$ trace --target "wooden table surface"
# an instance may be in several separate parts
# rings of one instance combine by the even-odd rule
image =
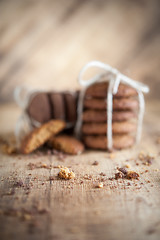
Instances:
[[[100,239],[116,240],[120,239],[129,240],[154,240],[159,239],[160,233],[160,145],[156,142],[160,133],[159,125],[158,102],[148,102],[147,107],[144,124],[143,138],[140,145],[132,148],[128,150],[118,151],[111,154],[106,152],[96,151],[87,151],[79,156],[68,156],[61,160],[56,156],[38,152],[28,156],[16,155],[8,155],[4,153],[2,147],[3,143],[1,139],[0,166],[0,238],[3,239],[62,239],[77,240]],[[9,133],[13,132],[15,121],[19,113],[19,109],[12,104],[10,105],[0,105],[0,112],[0,130],[1,136],[7,137]],[[108,180],[114,176],[117,167],[122,167],[127,164],[130,165],[130,170],[134,170],[140,174],[139,180]],[[68,167],[74,171],[76,175],[75,180],[60,180],[56,178],[59,169],[59,165]],[[154,157],[153,164],[149,166],[138,160],[138,156],[141,151]],[[102,188],[95,188],[101,181],[105,186]],[[93,165],[93,161],[98,161],[99,165]],[[35,168],[31,170],[34,164]],[[104,176],[100,175],[101,171]],[[12,115],[12,122],[10,117]]]

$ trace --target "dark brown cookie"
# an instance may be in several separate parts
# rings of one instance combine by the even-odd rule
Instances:
[[[83,121],[86,122],[106,122],[107,120],[107,112],[105,111],[88,110],[87,110],[83,112]],[[134,118],[135,118],[136,114],[134,112],[130,111],[114,111],[112,115],[112,121],[123,121],[128,120]]]
[[[20,149],[21,153],[26,154],[28,154],[32,152],[41,146],[50,139],[50,138],[58,133],[63,130],[65,126],[65,122],[64,122],[60,120],[50,120],[50,121],[42,125],[41,127],[37,128],[36,128],[24,138],[21,144],[21,148]]]
[[[138,109],[138,103],[137,99],[131,98],[121,98],[117,99],[113,99],[113,110],[133,110]],[[89,109],[104,110],[107,108],[107,103],[106,99],[90,98],[84,100],[84,107]]]
[[[86,91],[86,96],[89,97],[105,98],[107,97],[108,89],[108,82],[99,82],[101,83],[96,83],[89,87]],[[117,94],[114,95],[115,98],[123,97],[127,97],[136,96],[137,94],[136,90],[132,88],[129,86],[122,84],[120,84],[118,90]]]
[[[105,136],[85,136],[84,138],[84,142],[85,144],[88,148],[97,149],[106,150],[107,148],[107,137]],[[134,144],[135,141],[133,137],[128,135],[116,135],[118,136],[113,136],[113,148],[118,149],[122,149],[130,147]]]
[[[28,114],[29,115],[31,119],[35,120],[41,123],[44,123],[50,120],[52,116],[51,115],[51,111],[49,99],[47,93],[39,93],[35,94],[35,93],[29,98],[31,99],[28,106],[27,110]]]
[[[77,155],[83,152],[84,150],[84,145],[79,141],[73,137],[72,137],[65,135],[59,135],[61,136],[54,137],[49,140],[49,146],[54,148],[55,149],[63,152],[69,154],[73,155]]]
[[[49,94],[50,101],[51,105],[52,117],[54,119],[58,119],[65,120],[65,107],[63,93],[59,93],[53,92]]]
[[[66,121],[70,123],[75,123],[77,118],[77,93],[67,92],[65,92],[64,95],[65,106],[66,114]]]
[[[82,133],[88,135],[105,135],[107,132],[107,124],[105,123],[84,123],[82,127]],[[123,121],[125,122],[113,122],[112,125],[112,133],[115,134],[121,134],[128,133],[136,131],[136,124],[131,122]]]

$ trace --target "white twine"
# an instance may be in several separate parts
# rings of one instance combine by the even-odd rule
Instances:
[[[121,73],[116,69],[111,67],[110,65],[97,61],[91,61],[84,66],[80,72],[78,80],[80,84],[84,88],[80,93],[78,104],[77,113],[77,123],[75,128],[75,132],[78,137],[80,136],[81,126],[82,128],[82,123],[83,103],[86,90],[86,89],[94,83],[102,81],[102,77],[105,73],[101,74],[95,76],[95,77],[88,80],[83,80],[83,76],[84,74],[89,68],[94,67],[98,67],[106,71],[107,75],[107,78],[105,78],[105,81],[109,81],[109,84],[107,98],[107,106],[106,104],[107,110],[107,146],[109,150],[111,150],[113,145],[112,142],[112,114],[113,108],[112,106],[113,96],[117,93],[119,85],[121,82],[130,86],[136,90],[138,94],[139,106],[139,110],[137,128],[137,132],[136,141],[138,144],[141,138],[142,126],[142,125],[145,106],[143,93],[147,93],[149,92],[149,88],[148,86],[144,84],[131,79]]]

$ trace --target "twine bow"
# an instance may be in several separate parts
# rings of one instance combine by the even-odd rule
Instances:
[[[88,87],[95,83],[101,81],[101,77],[105,73],[96,75],[95,77],[88,80],[83,80],[83,76],[86,71],[90,68],[93,67],[97,67],[103,69],[107,74],[108,78],[104,80],[109,82],[107,98],[107,106],[106,104],[107,112],[107,145],[108,149],[112,149],[113,144],[112,141],[112,114],[113,108],[112,104],[113,96],[117,93],[120,82],[130,86],[136,90],[138,94],[139,106],[139,110],[138,119],[137,130],[136,141],[138,144],[141,138],[142,126],[143,118],[145,107],[145,105],[143,93],[147,93],[149,92],[149,88],[148,86],[144,84],[131,79],[121,73],[116,69],[107,64],[105,64],[99,61],[91,61],[84,66],[80,72],[78,80],[80,84],[80,85],[85,88],[80,92],[80,94],[77,111],[78,117],[77,123],[75,128],[75,132],[78,137],[79,137],[82,124],[83,103],[84,99],[85,93]]]

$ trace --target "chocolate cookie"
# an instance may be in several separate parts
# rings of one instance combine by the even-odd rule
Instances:
[[[75,123],[77,118],[77,93],[67,92],[66,92],[62,95],[64,95],[65,106],[66,114],[66,121],[71,123]]]
[[[66,123],[60,120],[52,120],[42,125],[41,127],[37,128],[36,128],[24,138],[21,144],[21,148],[20,149],[21,153],[26,154],[28,154],[32,152],[41,146],[47,141],[54,135],[55,135],[60,132],[60,131],[64,129]]]
[[[54,148],[55,149],[63,152],[69,154],[73,155],[77,155],[83,152],[84,150],[84,146],[81,142],[76,139],[75,138],[64,135],[59,135],[61,136],[54,137],[49,140],[49,146]]]
[[[37,121],[41,123],[44,123],[50,120],[52,116],[51,117],[51,112],[49,99],[47,93],[37,93],[36,96],[34,92],[34,95],[31,95],[31,101],[29,103],[27,110],[28,114],[30,118]]]
[[[138,103],[137,99],[131,98],[122,98],[118,99],[113,99],[113,110],[133,110],[138,109]],[[107,102],[106,99],[90,98],[84,100],[84,107],[90,109],[102,110],[106,110],[107,106]]]
[[[96,83],[90,86],[86,91],[86,97],[93,97],[102,98],[106,98],[108,93],[108,82],[99,82],[101,83]],[[123,97],[127,97],[136,96],[137,94],[136,90],[132,88],[129,86],[122,84],[120,84],[118,90],[117,94],[114,95],[115,98]]]
[[[107,148],[107,138],[108,137],[100,135],[102,136],[86,136],[84,137],[84,141],[85,145],[89,148],[96,149],[106,150]],[[130,147],[134,144],[135,141],[133,137],[128,135],[116,135],[118,136],[113,136],[113,148],[118,149],[122,149]]]
[[[107,112],[105,111],[86,110],[83,113],[83,121],[86,122],[106,122],[107,120]],[[112,114],[112,121],[123,121],[128,120],[135,117],[136,116],[134,112],[130,111],[114,111]]]
[[[82,133],[88,135],[103,135],[107,133],[107,124],[105,123],[84,123],[82,126]],[[136,131],[136,124],[131,122],[123,121],[125,122],[113,122],[112,125],[112,133],[115,134],[122,134]]]
[[[50,101],[51,105],[52,117],[54,119],[58,119],[65,120],[65,106],[64,101],[63,94],[59,92],[60,93],[53,92],[49,94]]]

